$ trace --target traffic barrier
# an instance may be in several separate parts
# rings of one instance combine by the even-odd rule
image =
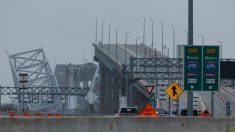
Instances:
[[[57,117],[61,117],[64,116],[60,113],[56,113],[55,116]]]
[[[43,116],[44,115],[40,112],[36,112],[34,115],[34,116],[39,117]]]
[[[15,117],[16,116],[16,112],[8,112],[8,116],[11,117]]]
[[[53,117],[55,115],[52,113],[48,113],[47,116],[49,117]]]
[[[61,117],[64,115],[60,113],[46,113],[48,114],[44,113],[44,114],[40,112],[32,113],[27,112],[23,112],[18,114],[20,116],[27,117],[31,116],[40,117],[44,116],[45,117]],[[9,113],[8,111],[8,116],[11,117],[16,117],[17,116],[17,112],[11,111]]]
[[[21,115],[21,116],[28,117],[31,115],[27,112],[23,112]]]

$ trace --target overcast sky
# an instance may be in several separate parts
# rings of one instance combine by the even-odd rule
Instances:
[[[146,16],[146,42],[149,46],[151,42],[151,25],[149,18],[154,19],[154,47],[159,49],[161,40],[161,28],[159,22],[164,23],[164,42],[170,50],[172,56],[172,30],[169,25],[174,25],[176,29],[176,44],[186,44],[186,36],[187,22],[188,0],[0,0],[0,85],[9,86],[13,86],[9,62],[6,54],[3,50],[7,49],[10,54],[11,54],[43,47],[52,67],[56,63],[68,63],[79,64],[84,63],[85,58],[89,61],[93,61],[94,50],[91,43],[95,41],[95,21],[96,17],[100,17],[98,24],[98,41],[101,37],[101,21],[105,18],[104,27],[104,42],[108,43],[108,24],[112,22],[115,23],[111,29],[111,42],[115,43],[115,27],[120,26],[121,28],[118,32],[119,43],[124,43],[125,33],[130,32],[128,39],[128,43],[134,43],[137,36],[142,36],[143,26],[143,16]],[[205,39],[205,44],[218,45],[216,41],[221,40],[224,44],[223,49],[225,58],[235,58],[234,48],[235,26],[235,0],[194,0],[194,44],[201,44],[201,39],[198,34],[204,35]]]

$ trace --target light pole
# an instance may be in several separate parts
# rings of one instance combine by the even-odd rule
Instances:
[[[150,19],[150,20],[152,24],[152,47],[151,47],[153,50],[153,33],[154,29],[153,31],[154,22],[153,19]]]
[[[161,21],[160,23],[162,27],[162,53],[163,55],[163,50],[164,44],[163,40],[164,38],[163,29],[164,31],[163,27],[164,29],[163,24]]]
[[[97,45],[97,29],[98,19],[101,17],[96,17],[96,31],[95,42]]]
[[[120,29],[120,27],[116,27],[116,63],[117,61],[117,50],[118,38],[118,29]]]
[[[101,42],[103,45],[103,32],[104,28],[103,30],[104,27],[103,27],[105,20],[104,18],[102,21],[102,25],[101,38]]]
[[[188,30],[184,29],[183,31],[186,32],[186,36],[187,34],[186,39],[187,37],[186,41],[186,45],[188,42]]]
[[[109,26],[109,45],[111,42],[110,36],[111,34],[111,25],[115,24],[114,23],[110,23]]]
[[[126,52],[127,42],[127,38],[128,34],[132,33],[130,32],[126,32],[125,37],[125,65],[126,63]]]
[[[175,58],[175,27],[172,25],[171,24],[173,35],[173,58]]]
[[[199,37],[201,37],[202,43],[203,46],[204,44],[204,36],[202,34],[198,34]]]
[[[111,35],[110,31],[111,25],[114,23],[110,23],[109,26],[109,38],[108,49],[108,53],[109,55],[110,43],[110,33]]]
[[[138,39],[142,38],[141,37],[137,37],[136,40],[136,59],[137,57],[137,49]]]
[[[144,18],[144,20],[143,33],[143,44],[145,44],[145,20],[145,16],[141,16]]]
[[[222,54],[223,50],[223,42],[221,41],[215,41],[219,43],[220,43],[221,47],[221,60],[223,58]]]
[[[125,37],[125,44],[127,44],[127,40],[128,34],[132,33],[130,32],[126,32]]]

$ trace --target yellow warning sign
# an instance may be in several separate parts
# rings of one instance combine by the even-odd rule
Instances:
[[[173,100],[176,100],[177,98],[183,91],[178,85],[176,82],[173,82],[172,84],[165,89],[166,94]]]

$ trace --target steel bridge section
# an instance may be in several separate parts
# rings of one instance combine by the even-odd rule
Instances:
[[[18,93],[17,90],[20,88],[18,87],[12,87],[4,86],[6,87],[0,86],[0,95],[29,95],[33,96],[46,95],[62,95],[79,96],[85,96],[88,88],[72,87],[28,87],[28,89],[35,89],[33,93],[31,90],[25,90],[24,93],[21,89]],[[50,89],[53,89],[54,91],[55,92],[50,92]],[[33,102],[31,101],[30,101],[28,102]],[[60,91],[62,90],[63,92]],[[45,90],[46,89],[48,90]]]
[[[15,87],[18,87],[17,91],[20,93],[19,74],[25,73],[23,74],[28,74],[28,86],[27,91],[33,92],[37,92],[37,88],[36,90],[35,87],[43,87],[42,91],[46,91],[52,94],[48,95],[42,95],[38,96],[37,101],[38,99],[38,103],[30,103],[29,105],[31,106],[32,110],[42,105],[44,105],[48,106],[48,104],[43,103],[44,96],[53,100],[55,104],[61,103],[64,97],[60,95],[53,95],[53,92],[54,94],[56,90],[60,90],[57,92],[62,92],[62,90],[53,88],[54,87],[59,87],[59,86],[54,73],[51,69],[49,65],[49,63],[43,50],[44,49],[34,49],[36,50],[32,50],[15,54],[11,55],[8,54],[10,64],[14,81]],[[17,95],[19,106],[22,99],[22,95]],[[32,95],[26,95],[26,98],[33,99]],[[59,109],[54,107],[51,109]],[[47,87],[52,87],[49,89],[45,87]]]

